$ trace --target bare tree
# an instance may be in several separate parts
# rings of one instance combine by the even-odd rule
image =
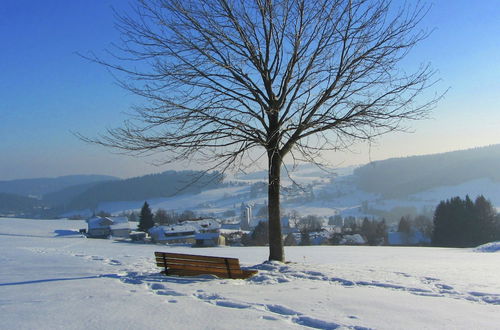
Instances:
[[[135,154],[164,153],[164,163],[189,160],[209,163],[211,169],[243,169],[255,162],[257,156],[251,150],[260,148],[268,163],[268,190],[270,259],[284,261],[283,241],[280,223],[280,184],[281,170],[285,156],[296,161],[318,162],[322,150],[342,150],[358,140],[370,140],[382,134],[402,128],[402,121],[423,119],[439,97],[431,97],[424,101],[416,98],[434,83],[434,72],[425,64],[409,74],[396,66],[413,47],[428,35],[416,27],[428,10],[421,5],[392,8],[390,1],[373,0],[139,0],[131,13],[117,16],[123,42],[110,51],[111,59],[92,55],[87,57],[112,69],[123,87],[147,100],[147,105],[135,107],[135,115],[120,128],[110,129],[100,137],[87,140]]]

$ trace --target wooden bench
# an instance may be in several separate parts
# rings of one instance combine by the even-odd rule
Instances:
[[[190,276],[205,275],[207,274],[214,275],[221,278],[240,279],[246,279],[257,273],[257,271],[251,270],[244,270],[240,268],[239,259],[235,258],[231,258],[207,256],[173,253],[159,252],[155,252],[156,265],[165,269],[161,272],[167,275]]]

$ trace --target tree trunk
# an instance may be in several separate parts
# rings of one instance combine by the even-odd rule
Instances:
[[[282,162],[281,156],[280,156],[278,151],[273,152],[272,150],[268,151],[269,172],[268,199],[269,231],[269,245],[270,251],[269,260],[274,260],[284,262],[285,258],[284,253],[282,232],[281,232],[280,209],[280,174]]]
[[[269,219],[268,223],[269,241],[269,247],[270,251],[269,260],[274,260],[284,262],[285,257],[284,254],[283,239],[281,231],[280,206],[280,181],[282,160],[282,156],[279,149],[280,141],[278,111],[270,111],[269,115],[268,146],[267,144],[268,164],[268,215]]]

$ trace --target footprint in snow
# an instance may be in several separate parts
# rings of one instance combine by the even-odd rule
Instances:
[[[166,289],[165,285],[164,285],[160,283],[154,283],[149,285],[152,290],[159,290]]]
[[[185,294],[177,292],[173,290],[159,290],[154,292],[158,295],[171,296],[186,296]]]
[[[118,260],[112,259],[108,261],[108,264],[113,265],[122,265],[122,263]]]
[[[269,311],[277,314],[284,315],[300,315],[301,313],[287,307],[279,305],[265,305],[265,308]]]
[[[412,276],[408,274],[403,272],[395,272],[395,274],[408,278]]]
[[[149,285],[150,289],[156,294],[158,295],[171,296],[186,296],[185,294],[177,292],[168,288],[163,284],[159,283],[154,283]]]
[[[472,291],[467,293],[474,297],[475,297],[488,304],[499,305],[500,305],[500,294],[495,294],[480,292]]]
[[[453,287],[445,284],[436,284],[435,286],[439,289],[443,290],[444,291],[449,291],[454,289]]]
[[[364,330],[369,328],[353,326],[346,326],[331,322],[310,317],[292,309],[281,305],[271,304],[250,303],[233,301],[225,298],[217,294],[200,293],[192,295],[195,297],[207,303],[222,307],[241,309],[253,309],[261,311],[267,311],[273,315],[265,315],[260,318],[271,321],[277,321],[282,319],[286,319],[298,325],[312,328],[328,330],[331,329],[346,328],[360,330]],[[352,317],[353,319],[357,319],[357,317]]]

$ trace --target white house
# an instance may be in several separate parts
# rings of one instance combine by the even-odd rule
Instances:
[[[209,220],[186,221],[179,224],[164,226],[157,226],[150,228],[149,233],[153,241],[153,242],[167,244],[179,243],[190,244],[194,246],[212,246],[225,245],[224,237],[220,235],[220,231],[221,225],[214,219]]]
[[[87,237],[92,238],[107,238],[111,236],[116,237],[127,238],[129,237],[130,229],[129,223],[127,217],[105,217],[95,216],[85,221],[88,223]]]

